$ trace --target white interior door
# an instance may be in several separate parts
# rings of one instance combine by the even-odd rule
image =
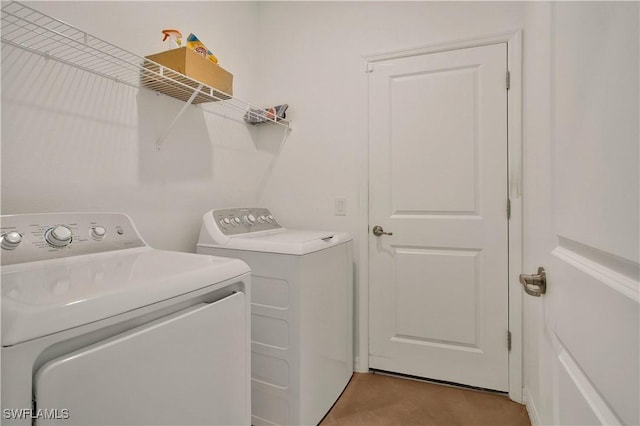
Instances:
[[[537,359],[539,374],[529,377],[529,408],[534,424],[575,425],[640,425],[639,403],[640,399],[639,230],[639,86],[638,4],[611,2],[573,4],[558,2],[551,5],[551,23],[550,160],[530,168],[526,177],[529,207],[524,211],[534,211],[538,216],[529,220],[537,226],[531,230],[529,274],[542,265],[547,271],[547,293],[538,299],[527,297],[526,304],[531,313],[525,333],[532,338],[537,335],[538,354],[525,352],[526,357]],[[614,78],[609,71],[616,70]]]
[[[507,44],[490,45],[421,55],[375,63],[369,78],[370,143],[370,228],[378,224],[393,235],[369,236],[370,334],[369,362],[371,368],[506,391],[508,387],[508,240],[507,195]]]

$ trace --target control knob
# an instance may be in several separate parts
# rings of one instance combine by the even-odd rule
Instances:
[[[266,222],[266,216],[264,215],[260,215],[257,219],[259,223],[263,224],[264,223]]]
[[[100,226],[94,226],[96,227],[92,227],[90,231],[90,236],[95,240],[99,240],[97,241],[103,240],[106,234],[106,230],[104,227]]]
[[[267,222],[271,223],[274,222],[274,218],[270,213],[266,218]]]
[[[2,249],[12,250],[18,247],[22,241],[22,235],[16,231],[12,231],[3,235],[1,238],[1,245]]]
[[[67,246],[71,243],[72,239],[72,231],[67,227],[62,225],[58,225],[58,226],[48,229],[45,233],[44,237],[47,243],[55,247],[63,247]]]
[[[233,217],[235,218],[231,219],[231,224],[234,226],[238,226],[241,222],[240,218],[238,217]]]
[[[225,218],[220,219],[219,223],[223,228],[227,228],[231,223],[231,221],[229,218],[225,217]]]
[[[244,222],[248,225],[250,226],[256,223],[256,219],[254,215],[250,214],[244,216]]]

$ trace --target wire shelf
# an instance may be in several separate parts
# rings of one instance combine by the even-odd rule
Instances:
[[[45,58],[65,64],[135,88],[147,88],[193,104],[216,102],[216,106],[227,108],[243,114],[255,116],[256,112],[264,109],[254,105],[190,78],[162,65],[121,48],[57,19],[51,17],[21,3],[13,1],[2,6],[1,26],[1,40],[3,44],[22,49]],[[290,130],[290,121],[265,114],[259,114],[262,121],[272,123]]]

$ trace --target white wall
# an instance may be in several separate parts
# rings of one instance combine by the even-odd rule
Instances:
[[[157,248],[194,251],[202,213],[213,207],[254,204],[261,175],[267,168],[274,155],[255,146],[256,132],[240,124],[191,108],[167,137],[160,152],[155,152],[155,142],[182,106],[182,102],[144,90],[138,90],[31,55],[2,44],[2,213],[69,211],[123,211],[131,215],[147,242]],[[220,58],[220,64],[234,74],[235,92],[242,99],[254,94],[257,71],[257,4],[248,2],[28,2],[30,6],[140,55],[152,54],[169,48],[162,43],[162,28],[178,28],[186,34],[193,32]]]

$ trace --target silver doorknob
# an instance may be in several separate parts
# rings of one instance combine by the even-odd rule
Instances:
[[[377,225],[373,227],[372,231],[375,236],[388,235],[390,236],[394,234],[391,232],[384,232],[383,228],[381,226]]]
[[[520,274],[519,279],[524,288],[525,292],[530,295],[537,297],[540,297],[541,295],[546,293],[547,286],[546,277],[546,272],[543,267],[539,267],[537,274],[530,275],[524,274]]]

